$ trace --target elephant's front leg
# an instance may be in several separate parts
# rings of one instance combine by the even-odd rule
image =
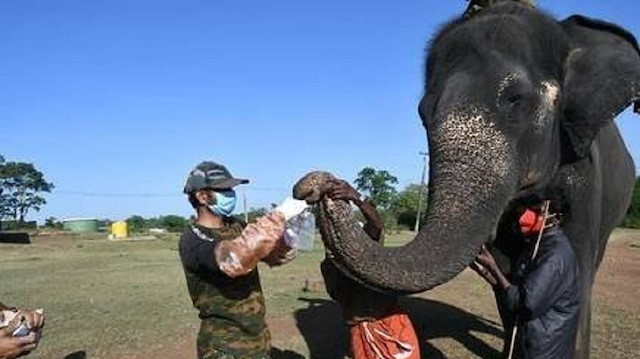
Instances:
[[[564,195],[570,206],[570,212],[564,226],[565,232],[571,243],[577,257],[579,268],[580,298],[580,312],[574,357],[576,359],[588,359],[590,354],[591,304],[591,292],[598,265],[599,252],[603,251],[610,231],[603,229],[602,212],[603,194],[602,171],[599,151],[596,146],[592,147],[589,157],[570,166],[564,168],[560,175]]]

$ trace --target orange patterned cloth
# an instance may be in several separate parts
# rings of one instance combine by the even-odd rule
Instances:
[[[399,310],[395,310],[388,315],[376,320],[368,321],[361,321],[355,324],[350,327],[351,347],[353,359],[420,359],[419,343],[413,326],[407,314]]]

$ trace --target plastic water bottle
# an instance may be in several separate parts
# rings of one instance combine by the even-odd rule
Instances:
[[[285,227],[284,239],[288,246],[301,251],[309,251],[313,250],[315,231],[315,217],[309,209],[306,209],[300,214],[292,218],[286,222]]]

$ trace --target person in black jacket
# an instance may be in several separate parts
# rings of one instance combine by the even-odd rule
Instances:
[[[492,285],[496,295],[498,306],[507,334],[507,339],[511,340],[514,327],[518,327],[514,345],[514,358],[536,359],[540,358],[569,359],[573,357],[580,310],[579,293],[578,268],[575,254],[561,227],[561,215],[552,202],[547,217],[544,213],[542,201],[535,205],[525,208],[519,219],[519,226],[526,239],[523,251],[516,262],[516,266],[509,279],[504,275],[490,252],[484,246],[471,267]],[[505,357],[508,356],[510,345],[505,345]]]

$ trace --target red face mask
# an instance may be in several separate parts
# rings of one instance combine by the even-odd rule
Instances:
[[[533,235],[539,233],[542,228],[543,222],[543,216],[542,214],[531,209],[527,208],[524,212],[519,219],[519,225],[521,230],[523,234],[528,236]]]

